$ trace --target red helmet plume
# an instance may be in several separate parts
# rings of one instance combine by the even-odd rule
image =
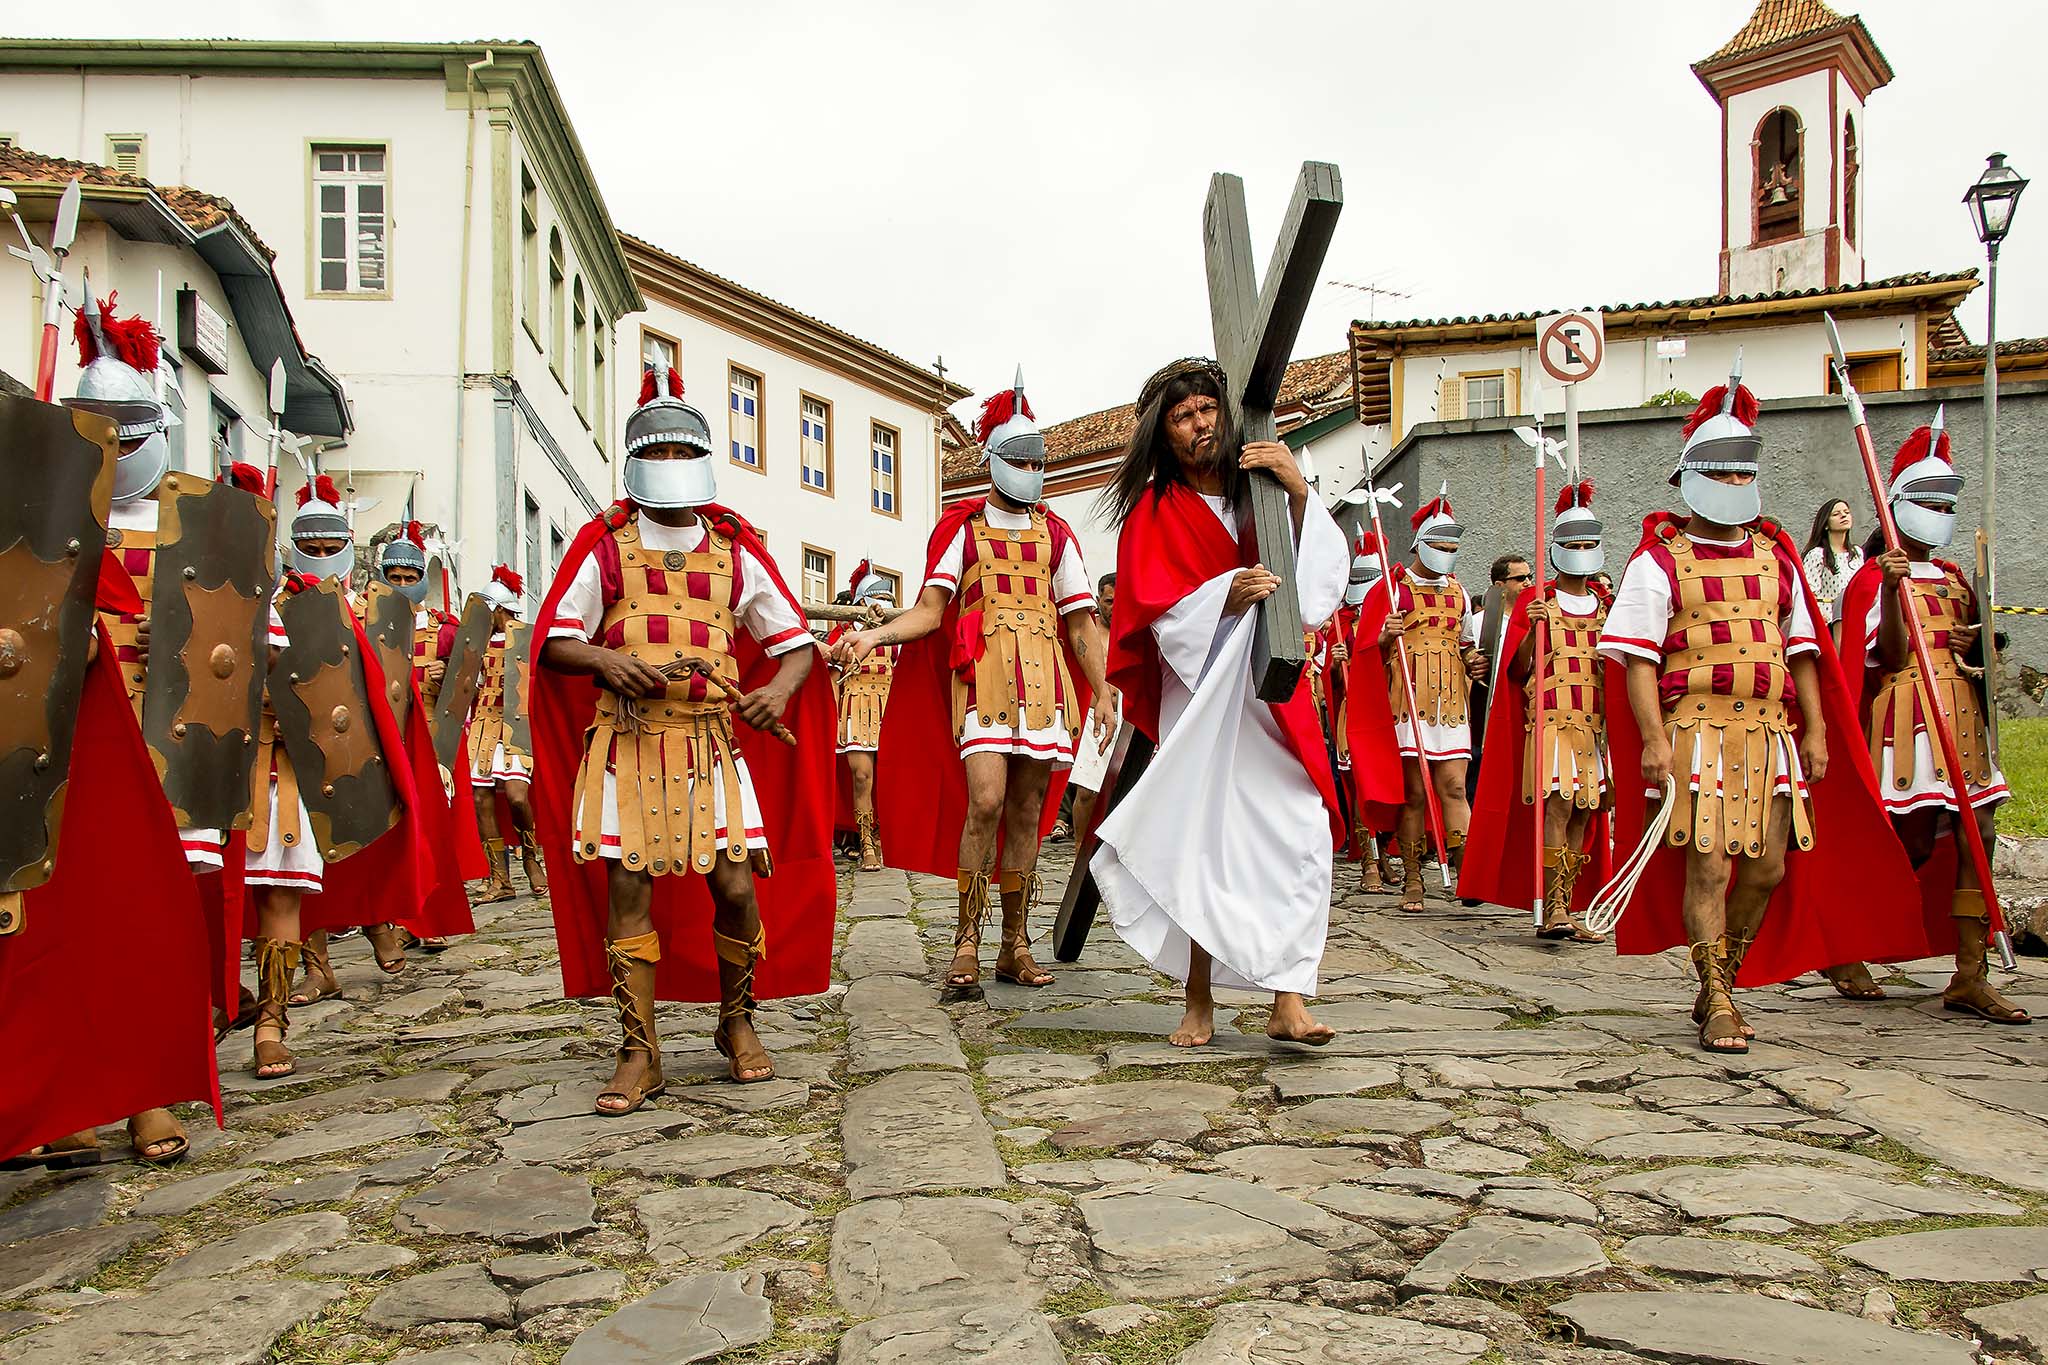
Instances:
[[[1593,482],[1587,479],[1574,484],[1569,484],[1561,490],[1553,511],[1560,513],[1573,506],[1590,508],[1595,490]]]
[[[329,475],[317,474],[310,484],[301,487],[297,492],[297,505],[302,508],[314,499],[339,507],[342,501],[341,494]]]
[[[865,558],[854,567],[849,579],[847,591],[852,594],[857,591],[862,580],[868,576],[871,568],[871,561]]]
[[[1379,553],[1380,545],[1379,536],[1368,530],[1358,537],[1353,548],[1354,557],[1375,556]]]
[[[1411,529],[1419,529],[1424,521],[1433,515],[1441,513],[1445,518],[1455,520],[1455,515],[1447,496],[1439,495],[1417,509],[1410,517]]]
[[[1901,477],[1909,468],[1930,456],[1952,466],[1949,435],[1946,431],[1924,426],[1913,431],[1899,449],[1890,470],[1887,481],[1887,486],[1895,486]]]
[[[1020,411],[1025,418],[1035,421],[1035,415],[1027,398],[1021,398],[1017,389],[1005,388],[991,395],[984,404],[976,423],[975,436],[977,441],[985,444],[990,434],[1007,422]]]
[[[643,405],[653,400],[660,391],[657,372],[654,366],[650,365],[643,369],[642,382],[638,399],[638,403]],[[679,373],[671,366],[664,371],[669,391],[667,396],[681,399],[684,394],[684,385]]]
[[[498,565],[493,570],[492,581],[503,586],[516,596],[523,594],[523,577],[506,565]]]
[[[1681,439],[1688,438],[1706,421],[1721,413],[1722,405],[1728,394],[1727,385],[1717,385],[1707,391],[1682,427]],[[1759,414],[1759,399],[1746,385],[1736,384],[1731,414],[1746,427],[1754,428]]]
[[[421,523],[415,519],[406,523],[403,530],[403,538],[424,552],[425,547]]]
[[[264,471],[250,464],[236,461],[218,476],[218,481],[231,484],[243,490],[259,496],[264,494],[266,479]]]
[[[103,338],[111,358],[145,374],[153,374],[160,362],[160,340],[152,324],[138,315],[118,319],[114,313],[119,291],[114,291],[98,302],[98,337],[84,308],[75,315],[74,336],[78,345],[81,368],[102,357],[99,341]]]

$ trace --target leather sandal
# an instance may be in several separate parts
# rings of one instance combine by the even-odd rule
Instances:
[[[1865,963],[1856,962],[1823,969],[1824,973],[1839,996],[1856,1001],[1876,1001],[1888,998],[1885,991],[1873,979]]]
[[[17,1170],[41,1167],[53,1170],[75,1169],[100,1164],[104,1158],[95,1129],[87,1129],[39,1146],[19,1155],[0,1161],[0,1170]]]
[[[958,903],[954,957],[946,975],[946,986],[953,988],[971,987],[980,984],[979,957],[980,942],[988,907],[990,879],[986,873],[961,869],[957,875]]]
[[[389,922],[378,925],[364,926],[364,937],[371,944],[375,960],[379,968],[388,975],[396,976],[402,972],[406,964],[405,952],[395,925]]]
[[[316,930],[301,946],[301,961],[305,967],[304,985],[289,997],[289,1005],[304,1006],[340,996],[342,991],[331,969],[328,952],[327,934]]]
[[[878,871],[883,869],[884,865],[876,832],[876,818],[871,812],[857,815],[857,834],[860,852],[858,868],[862,871]]]
[[[1030,953],[1029,913],[1040,884],[1038,874],[1006,870],[1001,875],[999,885],[1002,920],[1001,946],[995,967],[997,980],[1029,988],[1042,988],[1052,984],[1055,977],[1037,964]]]
[[[282,1041],[288,1032],[288,999],[291,981],[297,965],[301,945],[273,939],[260,939],[255,942],[258,986],[258,1014],[254,1027],[254,1074],[260,1079],[276,1079],[295,1073],[295,1057]],[[277,1037],[267,1039],[262,1036],[267,1031],[274,1031]]]
[[[1988,966],[1988,920],[1980,914],[1956,914],[1953,919],[1958,935],[1957,968],[1949,986],[1943,992],[1943,1008],[1951,1012],[1968,1014],[1997,1024],[2026,1025],[2033,1021],[2027,1011],[2013,1004],[1990,984]],[[1957,909],[1982,911],[1982,892],[1962,887],[1954,894]]]
[[[1539,939],[1586,944],[1601,944],[1607,941],[1605,936],[1591,931],[1584,926],[1570,908],[1579,874],[1590,860],[1590,856],[1568,847],[1558,846],[1545,849],[1545,867],[1552,870],[1546,879],[1545,920],[1537,932]]]
[[[618,1051],[620,1070],[635,1052],[644,1055],[648,1060],[637,1082],[619,1083],[616,1071],[613,1080],[595,1098],[592,1111],[605,1117],[619,1117],[639,1111],[647,1100],[667,1091],[653,1013],[656,963],[661,959],[658,935],[650,933],[607,942],[607,955],[613,986],[613,996],[621,1017],[622,1043]],[[604,1103],[608,1098],[621,1102],[609,1106]]]
[[[190,1142],[183,1125],[168,1108],[156,1108],[143,1111],[129,1119],[127,1125],[128,1136],[137,1158],[147,1164],[159,1167],[167,1167],[184,1159],[190,1152]],[[148,1149],[162,1147],[168,1150],[152,1152]]]
[[[1744,1034],[1745,1024],[1727,989],[1725,953],[1719,940],[1692,944],[1690,950],[1694,967],[1701,979],[1701,1003],[1697,1008],[1699,1045],[1703,1051],[1727,1054],[1746,1054],[1750,1045]]]
[[[1402,839],[1401,846],[1403,876],[1399,908],[1405,913],[1421,913],[1426,907],[1426,890],[1422,868],[1423,840],[1418,839]]]
[[[756,1002],[753,991],[756,963],[765,956],[765,932],[757,923],[752,940],[736,938],[713,928],[713,947],[719,962],[721,997],[719,1021],[714,1037],[714,1046],[728,1061],[729,1079],[738,1084],[758,1084],[775,1078],[774,1062],[752,1030],[752,1018]],[[745,1023],[751,1043],[735,1044],[733,1025]]]
[[[532,894],[544,897],[550,891],[543,858],[535,844],[530,840],[522,845],[522,869]]]
[[[255,1022],[258,1011],[256,997],[247,987],[238,985],[236,1012],[231,1019],[224,1010],[217,1007],[213,1010],[214,1040],[217,1047],[232,1032],[249,1027]]]

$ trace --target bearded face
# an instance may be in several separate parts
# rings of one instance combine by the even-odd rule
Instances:
[[[1220,401],[1206,394],[1196,393],[1183,398],[1169,409],[1162,420],[1169,447],[1184,472],[1191,474],[1215,470],[1220,454],[1220,430],[1223,416]]]

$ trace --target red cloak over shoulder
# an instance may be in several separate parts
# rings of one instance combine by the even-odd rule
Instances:
[[[176,824],[127,696],[109,634],[97,621],[98,657],[86,670],[78,710],[55,870],[49,882],[24,894],[22,930],[0,939],[0,1156],[10,1156],[71,1133],[183,1101],[207,1100],[220,1121],[220,1101],[211,1026],[211,979],[218,971],[197,884],[185,860]],[[140,612],[140,599],[118,562],[103,561],[99,598],[101,610]]]
[[[1524,759],[1528,734],[1525,686],[1511,676],[1512,663],[1531,629],[1528,610],[1536,589],[1524,589],[1512,607],[1501,644],[1499,681],[1492,689],[1484,736],[1488,781],[1482,783],[1472,805],[1471,820],[1457,888],[1458,896],[1526,912],[1533,906],[1539,889],[1535,883],[1535,805],[1522,799]],[[1594,859],[1575,884],[1571,909],[1582,911],[1613,872],[1608,836],[1609,812],[1595,811],[1580,849]],[[1611,712],[1617,701],[1603,697],[1604,704]]]
[[[1159,741],[1162,664],[1151,628],[1164,614],[1212,579],[1255,562],[1253,545],[1241,545],[1200,494],[1183,484],[1170,484],[1162,491],[1142,495],[1119,531],[1117,565],[1117,591],[1108,657],[1108,679],[1122,694],[1125,719],[1154,741]],[[1347,837],[1311,688],[1301,684],[1285,702],[1268,704],[1288,746],[1315,786],[1326,807],[1335,845]]]
[[[1351,778],[1361,824],[1370,831],[1394,831],[1405,800],[1405,782],[1390,700],[1392,677],[1378,639],[1393,605],[1391,583],[1401,575],[1403,566],[1395,565],[1393,578],[1383,576],[1372,584],[1356,612],[1350,644],[1350,659],[1345,671],[1346,723],[1352,765]]]
[[[879,744],[875,790],[876,814],[888,865],[949,879],[959,871],[959,842],[967,811],[965,767],[953,729],[951,679],[955,650],[980,643],[961,641],[957,590],[948,599],[938,629],[899,648]],[[922,585],[968,519],[985,505],[986,499],[969,499],[946,507],[930,537]],[[1061,630],[1060,639],[1076,694],[1070,703],[1081,712],[1081,743],[1096,742],[1086,722],[1090,699],[1088,683]],[[1041,840],[1054,825],[1069,773],[1064,768],[1053,772],[1040,819]],[[1076,543],[1073,531],[1061,517],[1046,509],[1047,523],[1056,558]]]
[[[782,718],[800,741],[794,749],[736,724],[764,822],[773,874],[755,881],[768,950],[757,968],[755,995],[763,999],[815,994],[827,989],[836,906],[836,877],[831,851],[836,713],[825,663],[819,658]],[[529,718],[534,750],[533,802],[537,832],[547,862],[566,998],[608,996],[612,989],[606,947],[609,859],[573,860],[571,825],[575,785],[599,691],[594,678],[548,669],[537,657],[556,620],[561,597],[580,566],[636,509],[623,499],[579,530],[556,574],[534,628]],[[663,952],[655,980],[659,1000],[712,1002],[721,998],[711,935],[712,903],[704,878],[690,874],[653,877],[652,914]],[[696,511],[763,566],[778,591],[801,618],[801,609],[751,525],[725,507],[707,503]],[[770,681],[780,664],[743,631],[733,642],[743,690],[751,692]]]
[[[1815,846],[1809,851],[1789,850],[1785,877],[1774,894],[1737,984],[1751,987],[1787,980],[1803,972],[1855,961],[1899,961],[1931,955],[1912,869],[1878,801],[1876,782],[1854,704],[1829,632],[1819,629],[1816,666],[1829,758],[1828,776],[1810,786]],[[1649,954],[1688,944],[1681,914],[1685,863],[1681,851],[1665,843],[1654,856],[1615,932],[1618,953]],[[1640,776],[1642,742],[1626,692],[1626,667],[1610,658],[1606,673],[1617,848],[1624,854],[1639,844],[1650,808]],[[1767,521],[1757,525],[1776,543],[1786,572],[1792,575],[1816,625],[1826,620],[1798,568],[1800,560],[1785,532]],[[1661,510],[1646,518],[1637,556],[1683,529],[1684,519]],[[1795,734],[1801,727],[1801,710],[1793,708]]]

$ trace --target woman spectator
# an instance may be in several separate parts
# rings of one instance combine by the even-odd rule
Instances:
[[[1853,514],[1846,500],[1834,498],[1822,503],[1815,516],[1803,560],[1805,574],[1829,624],[1833,626],[1839,620],[1839,599],[1848,582],[1864,561],[1863,548],[1852,544]]]

